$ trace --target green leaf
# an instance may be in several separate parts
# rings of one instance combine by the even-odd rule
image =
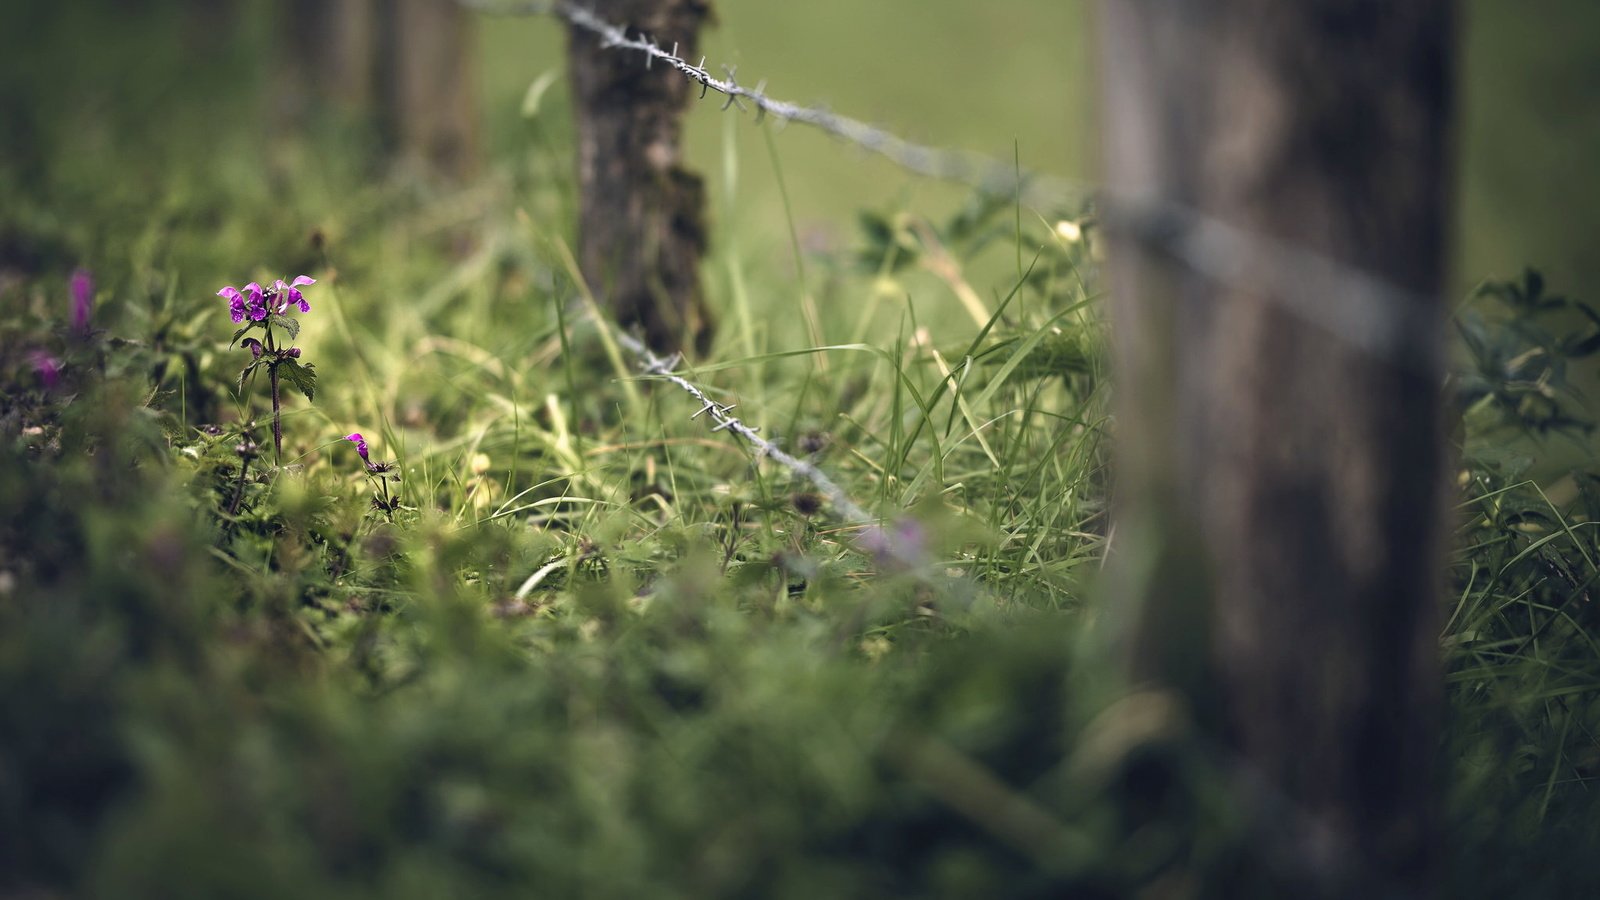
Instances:
[[[270,316],[269,320],[272,325],[282,328],[287,334],[290,342],[296,339],[300,330],[300,324],[297,320],[284,315],[274,314]]]
[[[1593,325],[1586,334],[1575,334],[1568,337],[1562,342],[1562,350],[1571,358],[1582,358],[1600,351],[1600,314],[1587,303],[1577,302],[1571,306],[1589,320]]]
[[[859,262],[869,270],[885,269],[890,272],[899,271],[914,262],[922,249],[907,230],[899,226],[895,220],[875,212],[863,210],[856,215],[867,245],[858,254]]]
[[[279,361],[277,365],[280,375],[294,388],[302,393],[308,401],[313,401],[316,377],[313,364],[301,365],[298,361],[291,358],[286,358]]]
[[[247,333],[259,323],[254,322],[249,322],[234,333],[229,344],[230,349]]]
[[[525,118],[532,119],[538,115],[543,97],[548,90],[561,76],[561,68],[552,68],[544,73],[532,83],[525,94],[521,106],[521,115]]]
[[[1014,199],[1008,195],[976,193],[970,198],[960,210],[949,219],[944,230],[945,239],[953,243],[978,234],[993,220],[996,214],[1010,208]]]
[[[1027,355],[1016,367],[1016,376],[1024,378],[1035,378],[1057,375],[1093,373],[1097,359],[1084,337],[1068,332],[1044,336],[1023,352]],[[1010,362],[1021,346],[1021,338],[1009,338],[989,349],[993,351],[976,360],[980,365],[989,366],[1002,365]]]
[[[237,380],[236,389],[236,394],[242,394],[244,389],[245,382],[252,372],[266,360],[264,359],[256,359],[242,369]]]
[[[1575,336],[1564,342],[1562,349],[1567,356],[1574,358],[1580,358],[1590,356],[1600,351],[1600,331],[1596,331],[1584,336]]]

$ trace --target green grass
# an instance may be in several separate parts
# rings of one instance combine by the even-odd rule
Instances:
[[[343,126],[287,137],[260,126],[244,67],[200,103],[161,108],[160,128],[140,125],[150,106],[82,108],[67,88],[28,84],[38,129],[0,162],[0,712],[0,895],[34,889],[65,896],[1131,896],[1143,891],[1226,895],[1274,822],[1251,823],[1225,800],[1226,768],[1169,697],[1119,686],[1096,620],[1094,582],[1105,545],[1105,345],[1092,247],[1059,240],[1051,219],[1003,202],[874,203],[826,253],[805,251],[812,176],[787,158],[795,130],[770,134],[773,160],[725,155],[711,173],[726,223],[785,207],[749,174],[781,175],[796,203],[771,232],[728,227],[705,268],[722,324],[714,352],[685,373],[794,452],[806,452],[889,526],[909,515],[925,534],[916,566],[875,559],[850,525],[808,510],[808,486],[697,419],[689,397],[627,365],[571,275],[568,137],[559,115],[492,118],[496,156],[480,183],[447,190],[380,173]],[[1466,416],[1459,532],[1447,608],[1446,885],[1450,896],[1550,895],[1592,887],[1598,721],[1594,527],[1600,498],[1592,459],[1552,497],[1506,439],[1526,424],[1491,395]],[[287,401],[285,472],[239,471],[241,431],[269,445],[261,383],[240,398],[230,388],[242,361],[217,287],[305,272],[318,278],[299,343],[320,374],[316,402]],[[357,430],[399,468],[404,509],[385,522],[346,434]],[[82,263],[97,276],[96,337],[86,342],[67,331],[67,273]],[[133,57],[140,83],[169,84],[185,63]],[[33,369],[34,349],[65,360],[62,384],[47,391]],[[159,21],[128,38],[162,40]]]

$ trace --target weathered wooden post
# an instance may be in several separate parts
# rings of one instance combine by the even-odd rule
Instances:
[[[1294,895],[1343,896],[1426,892],[1432,841],[1433,765],[1441,681],[1437,665],[1443,507],[1439,353],[1447,240],[1450,226],[1453,1],[1110,0],[1102,4],[1106,159],[1112,196],[1134,207],[1176,203],[1210,220],[1372,276],[1340,280],[1271,270],[1295,261],[1272,253],[1224,261],[1225,278],[1174,257],[1157,228],[1113,240],[1110,256],[1118,362],[1121,542],[1144,543],[1123,559],[1144,567],[1125,576],[1125,602],[1140,606],[1133,642],[1136,673],[1187,692],[1242,766],[1278,799],[1285,833],[1299,834],[1295,858],[1281,860]],[[1378,352],[1354,339],[1360,330],[1398,336]],[[1181,215],[1167,237],[1183,239]],[[1344,335],[1328,324],[1359,324]]]
[[[367,115],[380,128],[389,154],[436,177],[458,182],[469,178],[478,167],[478,106],[472,69],[472,14],[455,0],[296,0],[283,9],[286,40],[303,51],[281,70],[286,111],[295,118],[314,106],[330,106],[346,114]]]
[[[705,190],[701,178],[682,165],[681,118],[694,86],[661,64],[648,69],[639,54],[605,49],[593,33],[573,26],[569,31],[569,67],[575,110],[579,184],[578,259],[585,278],[620,324],[642,328],[646,341],[657,351],[707,350],[713,326],[702,296],[698,267],[706,247]],[[599,17],[627,28],[630,36],[647,36],[686,59],[695,57],[700,29],[712,16],[707,0],[597,0],[590,6]]]
[[[452,180],[462,181],[476,172],[479,159],[476,87],[472,65],[472,14],[455,0],[387,0],[386,20],[390,31],[385,36],[380,88],[389,130],[401,158],[422,165],[425,170]]]

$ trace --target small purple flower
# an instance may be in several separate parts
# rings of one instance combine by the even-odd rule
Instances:
[[[305,275],[301,275],[294,278],[291,284],[286,284],[280,279],[274,283],[274,290],[280,299],[278,312],[283,315],[290,306],[298,306],[301,312],[309,312],[310,308],[302,293],[298,288],[315,284],[315,280]]]
[[[230,303],[230,314],[233,322],[239,323],[248,318],[253,321],[260,321],[267,318],[268,312],[261,287],[258,283],[250,282],[242,291],[232,286],[226,286],[217,292],[218,296],[228,299]]]
[[[912,568],[928,561],[928,537],[925,527],[917,520],[906,518],[898,521],[890,528],[875,525],[867,528],[857,538],[857,545],[872,556],[878,565],[893,568]]]
[[[72,300],[72,316],[73,330],[82,335],[89,334],[93,305],[93,296],[94,290],[92,275],[87,269],[79,268],[72,275],[70,281],[70,289]]]
[[[254,358],[259,359],[265,351],[265,347],[259,339],[252,337],[247,337],[241,342],[241,346],[250,350]]]
[[[263,321],[270,315],[284,315],[294,306],[302,312],[309,312],[310,306],[299,288],[315,284],[315,280],[305,275],[295,277],[289,284],[278,278],[265,290],[258,282],[252,282],[244,286],[243,290],[228,286],[218,291],[218,296],[229,299],[231,319],[237,324],[247,319],[253,321]]]
[[[241,323],[245,317],[245,301],[239,290],[232,286],[226,286],[217,292],[218,296],[226,298],[230,301],[230,312],[233,323]]]
[[[244,287],[243,291],[247,295],[245,313],[252,321],[261,321],[267,319],[269,312],[264,297],[263,289],[259,283],[251,282]]]
[[[35,349],[30,354],[30,359],[38,376],[46,389],[52,389],[59,383],[62,369],[62,365],[59,359],[47,351]]]
[[[344,439],[355,443],[358,453],[363,460],[370,465],[368,446],[363,436],[359,433],[352,433]]]

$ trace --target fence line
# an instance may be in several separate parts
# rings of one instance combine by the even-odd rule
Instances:
[[[701,99],[713,92],[725,98],[721,109],[753,107],[758,123],[766,114],[782,122],[797,122],[816,128],[890,160],[900,167],[921,176],[962,183],[990,195],[1019,196],[1026,205],[1048,208],[1087,203],[1093,192],[1090,185],[1033,172],[1018,167],[977,153],[940,148],[907,140],[885,129],[818,107],[802,105],[766,96],[764,80],[752,88],[737,83],[736,67],[722,66],[725,78],[718,78],[707,68],[704,56],[697,64],[676,55],[676,45],[668,52],[649,37],[631,38],[624,27],[605,21],[585,6],[569,2],[494,3],[490,0],[458,0],[466,6],[484,13],[507,15],[553,15],[600,38],[602,47],[642,53],[647,68],[658,60],[701,86]]]
[[[731,413],[737,404],[722,404],[711,398],[705,391],[675,372],[678,356],[667,358],[658,356],[639,340],[623,331],[617,329],[615,336],[618,342],[638,358],[643,372],[662,378],[678,387],[700,403],[700,408],[690,418],[697,419],[703,414],[715,423],[712,432],[727,431],[738,435],[755,449],[757,459],[770,458],[812,483],[833,506],[840,518],[852,523],[865,523],[875,520],[824,472],[813,464],[787,453],[775,441],[759,435],[759,426],[750,426]]]
[[[1187,267],[1219,283],[1250,285],[1295,317],[1384,363],[1431,377],[1439,375],[1445,358],[1437,303],[1370,271],[1313,250],[1249,232],[1171,199],[1105,188],[1031,172],[976,153],[937,148],[907,140],[885,129],[817,107],[809,107],[768,97],[763,82],[750,89],[738,83],[733,67],[723,67],[727,78],[714,77],[702,59],[696,64],[662,48],[649,37],[631,38],[624,27],[605,21],[587,7],[565,0],[499,3],[490,0],[458,0],[469,8],[490,14],[555,16],[600,38],[603,47],[639,52],[647,66],[659,61],[701,86],[703,96],[712,91],[724,97],[723,109],[754,107],[756,114],[812,126],[879,155],[915,174],[963,183],[990,195],[1015,196],[1028,205],[1054,210],[1070,204],[1093,208],[1096,221],[1106,230],[1158,249]]]
[[[857,537],[858,548],[919,578],[928,579],[924,549],[912,533],[907,533],[903,524],[888,528],[875,523],[879,517],[871,515],[818,466],[784,451],[775,440],[759,435],[759,426],[750,426],[731,413],[737,404],[723,404],[711,398],[705,390],[675,372],[680,356],[664,358],[655,354],[641,341],[618,328],[613,331],[616,341],[639,360],[641,371],[669,382],[694,398],[701,406],[689,418],[696,419],[703,415],[713,422],[711,432],[728,431],[742,438],[755,449],[756,461],[771,459],[812,484],[830,503],[835,517],[849,525],[867,526]]]
[[[1120,194],[1112,201],[1102,194],[1098,214],[1108,231],[1123,234],[1161,250],[1194,271],[1218,283],[1252,287],[1289,314],[1381,362],[1428,377],[1440,377],[1446,358],[1442,312],[1440,306],[1384,277],[1306,247],[1244,230],[1181,204],[1155,198],[1136,200]]]
[[[701,86],[702,98],[712,91],[724,97],[722,109],[754,107],[758,121],[763,115],[812,126],[884,157],[913,173],[964,183],[991,195],[1018,196],[1020,201],[1049,208],[1073,202],[1094,207],[1093,218],[1103,228],[1157,249],[1198,273],[1222,284],[1250,284],[1293,316],[1390,365],[1436,378],[1444,359],[1443,334],[1434,305],[1421,296],[1382,277],[1319,252],[1246,231],[1167,198],[1088,186],[1057,177],[1038,175],[978,154],[942,149],[908,141],[887,130],[816,107],[808,107],[767,96],[764,81],[751,88],[738,84],[734,68],[724,67],[727,78],[712,76],[703,57],[697,64],[664,49],[648,36],[630,37],[624,27],[608,22],[583,5],[565,0],[527,0],[507,3],[490,0],[457,0],[468,8],[489,14],[554,16],[599,37],[603,47],[640,53],[647,67],[658,61]],[[735,433],[755,449],[757,459],[772,458],[812,484],[829,501],[838,517],[854,524],[875,520],[820,468],[785,451],[674,370],[677,360],[659,357],[631,335],[617,331],[618,342],[635,356],[644,372],[674,384],[701,404],[694,417],[704,414],[715,423],[712,430]],[[888,540],[891,557],[905,550]]]

